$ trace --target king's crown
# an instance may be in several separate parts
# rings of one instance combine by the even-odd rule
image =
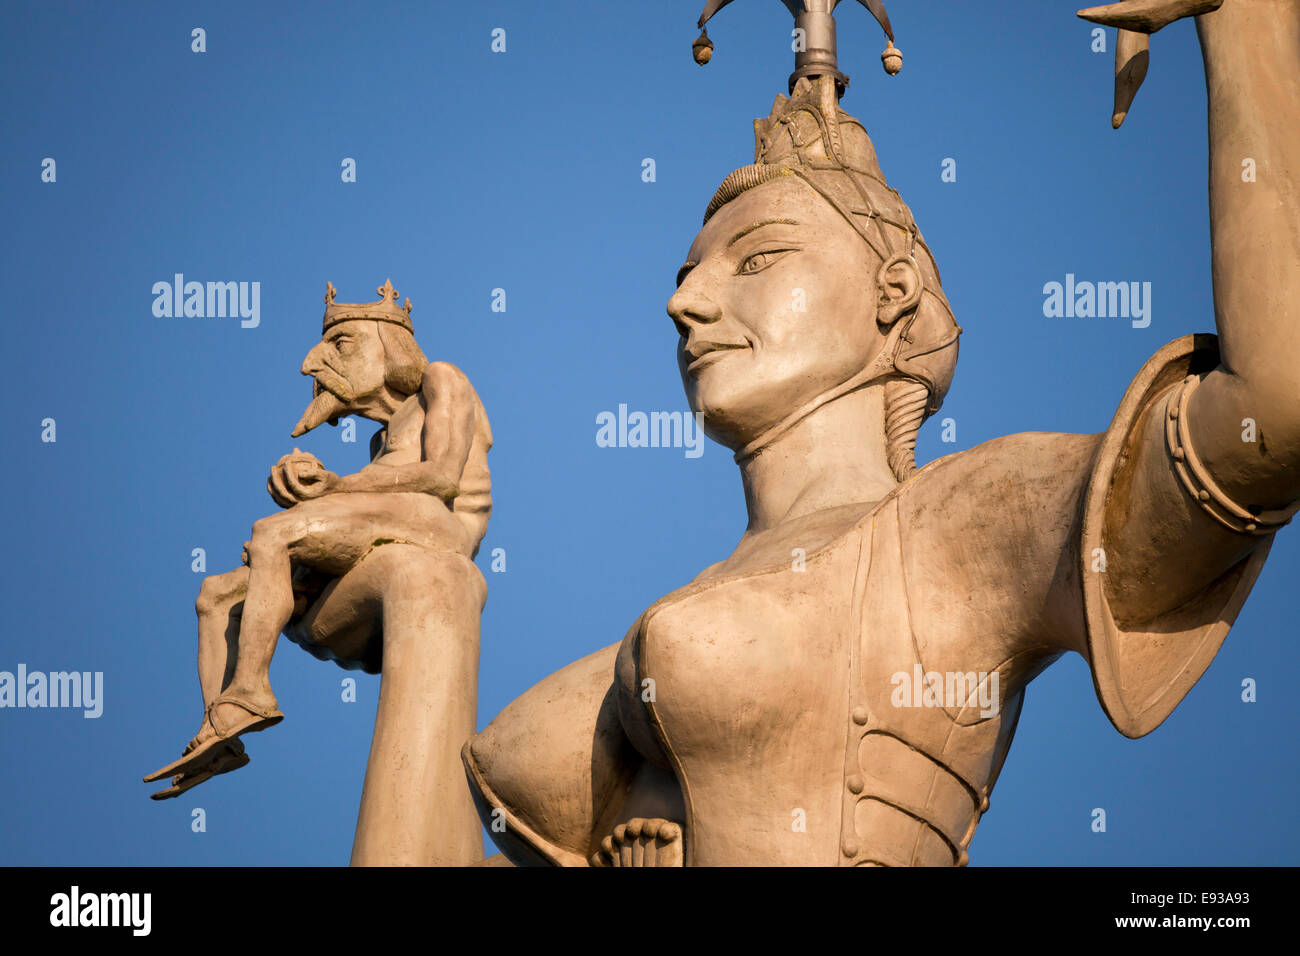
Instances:
[[[376,289],[380,297],[376,302],[360,304],[335,302],[336,291],[331,282],[327,282],[327,290],[324,299],[326,307],[324,312],[322,333],[340,322],[351,320],[374,320],[400,325],[408,331],[413,331],[410,315],[412,306],[408,297],[402,306],[397,305],[398,293],[388,278],[384,284]]]

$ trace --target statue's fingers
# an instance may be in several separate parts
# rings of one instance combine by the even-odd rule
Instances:
[[[1120,29],[1117,36],[1116,51],[1114,105],[1111,125],[1116,129],[1121,126],[1148,71],[1150,39],[1149,34]]]
[[[284,470],[284,481],[286,487],[295,500],[300,500],[311,495],[309,488],[311,482],[304,482],[296,468],[289,468]]]
[[[657,866],[668,867],[682,866],[684,862],[684,855],[681,829],[676,823],[666,822],[661,825],[658,837],[659,841],[656,846],[656,857],[655,861]]]
[[[1176,20],[1212,12],[1222,6],[1223,0],[1126,0],[1122,2],[1087,8],[1078,11],[1077,15],[1085,20],[1114,28],[1148,34],[1156,32]]]
[[[611,836],[607,836],[602,839],[600,853],[602,866],[613,867],[618,865],[618,861],[619,855],[615,847]]]
[[[291,507],[297,500],[285,484],[285,469],[277,467],[273,469],[268,479],[268,487],[274,500],[283,507]]]
[[[286,483],[286,477],[289,469],[285,466],[273,468],[269,480],[275,489],[278,495],[288,500],[294,500],[293,496],[291,491]]]

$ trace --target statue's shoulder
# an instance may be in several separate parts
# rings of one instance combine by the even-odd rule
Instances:
[[[483,402],[466,373],[457,366],[444,360],[436,360],[428,363],[423,370],[419,396],[422,406],[437,396],[448,395],[453,399],[472,406],[474,410],[476,438],[483,447],[484,452],[491,449],[493,442],[491,427]]]
[[[427,362],[421,374],[421,391],[426,397],[445,396],[455,401],[471,401],[481,408],[481,401],[468,376],[457,366],[443,359]]]
[[[1020,524],[1059,519],[1063,510],[1076,506],[1088,482],[1103,434],[1024,432],[992,439],[972,448],[934,460],[916,472],[898,491],[900,518],[925,523],[948,523],[950,527],[967,525]]]
[[[1096,632],[1096,575],[1083,573],[1102,551],[1101,530],[1106,522],[1148,520],[1150,516],[1128,514],[1122,496],[1114,493],[1117,481],[1122,485],[1139,421],[1188,371],[1190,363],[1218,361],[1213,336],[1189,335],[1168,344],[1151,356],[1133,378],[1105,432],[1093,434],[1027,432],[1005,436],[930,463],[900,488],[897,496],[901,546],[911,607],[939,658],[966,651],[977,642],[983,655],[997,659],[1069,648],[1088,655],[1089,631]],[[953,593],[965,595],[960,616],[947,612]]]
[[[972,555],[971,548],[979,548],[996,564],[998,555],[1018,568],[1030,567],[1030,560],[1049,561],[1051,550],[1067,544],[1070,536],[1079,537],[1087,500],[1106,504],[1117,469],[1128,459],[1133,430],[1145,411],[1186,374],[1192,361],[1218,362],[1214,336],[1189,335],[1171,342],[1151,356],[1133,378],[1105,432],[1090,434],[1027,432],[992,439],[973,448],[937,459],[918,471],[898,492],[900,521],[918,542],[928,539],[934,547],[952,547]],[[963,544],[944,542],[959,534],[963,536]]]
[[[457,366],[444,360],[435,360],[428,362],[423,371],[423,375],[426,379],[434,381],[443,380],[443,381],[454,380],[465,384],[469,384],[468,376]]]
[[[897,493],[899,552],[910,610],[926,666],[940,669],[957,664],[992,671],[1003,662],[1023,655],[1038,656],[1038,649],[1083,643],[1083,605],[1077,584],[1076,561],[1083,505],[1103,435],[1030,432],[1001,437],[930,463],[915,474]],[[953,595],[961,595],[960,613],[953,613]]]

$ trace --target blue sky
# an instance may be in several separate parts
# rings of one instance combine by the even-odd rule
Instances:
[[[752,160],[752,118],[766,115],[790,72],[789,15],[779,2],[737,2],[714,20],[715,60],[702,70],[689,57],[701,0],[653,4],[407,3],[5,4],[0,72],[0,206],[9,390],[0,481],[9,546],[0,558],[0,669],[103,671],[104,714],[92,721],[71,710],[0,710],[0,864],[336,864],[348,861],[379,682],[361,675],[357,703],[341,701],[341,671],[284,644],[271,669],[285,723],[248,741],[252,764],[162,805],[138,779],[174,756],[198,725],[191,549],[206,548],[209,572],[233,568],[252,522],[275,509],[264,489],[268,467],[296,443],[342,474],[363,466],[370,423],[350,445],[333,428],[288,438],[311,390],[297,367],[317,336],[326,280],[344,301],[367,301],[387,276],[412,303],[416,334],[429,357],[453,362],[468,373],[492,418],[495,512],[478,560],[489,582],[480,667],[480,726],[539,678],[621,637],[642,609],[730,552],[744,528],[743,498],[731,453],[709,442],[697,459],[678,449],[598,448],[596,418],[601,411],[684,409],[666,300],[709,197],[728,171]],[[1213,328],[1206,201],[1205,91],[1193,25],[1180,22],[1154,37],[1151,73],[1122,131],[1110,130],[1114,32],[1101,55],[1070,3],[895,0],[889,5],[905,69],[891,80],[880,69],[881,30],[855,3],[840,8],[840,64],[854,79],[843,105],[867,125],[886,175],[907,201],[934,251],[963,334],[960,366],[942,414],[957,421],[957,442],[944,445],[934,421],[921,432],[920,462],[1014,431],[1102,431],[1141,362],[1171,338]],[[1082,659],[1064,658],[1031,685],[1016,740],[972,849],[972,864],[1294,864],[1300,839],[1293,801],[1300,760],[1285,684],[1297,674],[1293,597],[1300,536],[1284,531],[1220,655],[1171,718],[1147,739],[1126,740],[1104,718]],[[178,272],[193,280],[260,281],[260,322],[154,316],[152,286]],[[1152,322],[1043,316],[1043,285],[1066,278],[1152,283]],[[1245,677],[1259,681],[1258,703],[1240,702]],[[1107,809],[1108,832],[1091,832],[1092,808]],[[489,571],[491,549],[506,549],[507,572]],[[343,158],[356,159],[357,182],[340,181]],[[491,52],[491,30],[506,29],[506,53]],[[191,52],[192,28],[206,30],[206,53]],[[957,182],[940,181],[944,159],[957,160]],[[40,441],[45,418],[57,421],[57,442]],[[56,160],[56,182],[41,182],[43,158]],[[191,832],[193,809],[205,809],[207,832]],[[491,311],[494,288],[507,290],[506,312]],[[655,182],[642,181],[643,159],[655,159]]]

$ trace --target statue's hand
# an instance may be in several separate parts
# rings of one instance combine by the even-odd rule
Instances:
[[[592,855],[590,862],[593,867],[679,867],[684,865],[683,834],[680,824],[666,820],[635,818],[616,827],[613,834],[604,838],[598,851]]]
[[[1118,129],[1123,122],[1146,75],[1149,62],[1150,35],[1179,19],[1210,13],[1222,6],[1224,0],[1125,0],[1121,2],[1079,10],[1077,15],[1086,20],[1117,29],[1112,127]]]
[[[290,491],[299,502],[320,497],[331,492],[338,481],[338,476],[324,468],[322,464],[317,461],[306,462],[298,461],[285,469],[285,482]]]
[[[328,493],[338,476],[328,471],[314,455],[294,449],[293,453],[283,456],[272,469],[268,481],[268,491],[273,499],[282,507],[288,508],[301,501],[309,500]]]
[[[1125,0],[1121,2],[1082,9],[1077,15],[1089,21],[1127,31],[1149,34],[1156,32],[1174,21],[1215,11],[1222,6],[1224,0]]]

